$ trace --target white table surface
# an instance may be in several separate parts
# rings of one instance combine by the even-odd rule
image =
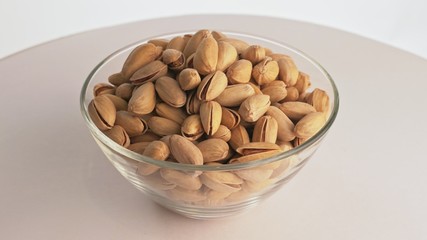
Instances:
[[[427,60],[394,48],[348,33],[316,25],[275,18],[225,15],[219,16],[206,15],[202,16],[187,16],[144,21],[87,32],[67,37],[25,50],[0,61],[1,84],[0,105],[0,239],[236,239],[425,239],[427,235],[427,161],[426,152],[427,117],[425,93],[427,88]],[[106,159],[91,137],[82,119],[79,108],[79,92],[84,79],[96,64],[114,50],[143,38],[164,33],[201,28],[232,30],[255,34],[286,42],[304,51],[319,61],[335,79],[340,92],[341,104],[338,118],[320,149],[299,174],[287,185],[259,206],[241,215],[225,219],[205,221],[187,219],[159,207],[127,182]]]

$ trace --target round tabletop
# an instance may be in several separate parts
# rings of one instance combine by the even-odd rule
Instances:
[[[427,112],[423,98],[427,83],[427,60],[389,46],[345,32],[312,24],[268,17],[225,15],[198,15],[166,18],[138,22],[81,33],[46,43],[15,54],[0,61],[2,92],[0,96],[1,115],[0,136],[0,239],[204,239],[424,239],[427,234],[427,173],[427,160],[423,149],[427,144]],[[341,103],[338,117],[324,143],[302,171],[289,183],[259,206],[243,214],[223,219],[205,221],[188,219],[164,209],[153,202],[126,181],[112,166],[92,139],[80,113],[79,94],[83,82],[93,67],[110,53],[121,47],[145,38],[171,32],[194,30],[202,28],[236,31],[262,36],[289,44],[307,53],[323,65],[335,80],[340,92]]]

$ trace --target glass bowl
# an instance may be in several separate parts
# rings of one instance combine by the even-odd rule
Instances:
[[[151,37],[125,47],[113,53],[100,62],[91,72],[84,83],[81,91],[80,104],[83,117],[90,131],[96,142],[113,165],[129,182],[159,204],[177,213],[191,218],[202,219],[218,218],[233,215],[255,206],[282,187],[296,175],[318,148],[336,118],[339,102],[338,91],[331,77],[321,65],[304,53],[287,45],[261,37],[233,32],[224,32],[228,37],[241,39],[251,44],[257,44],[269,48],[274,52],[281,53],[291,56],[300,70],[310,75],[312,84],[309,91],[317,87],[326,91],[330,98],[330,110],[327,115],[326,124],[312,137],[295,148],[274,156],[244,163],[216,165],[192,165],[152,159],[128,150],[111,140],[98,129],[92,121],[88,113],[88,106],[93,96],[92,89],[96,83],[107,82],[108,76],[121,70],[122,65],[129,54],[135,47],[154,38],[170,39],[176,36],[182,36],[188,32],[181,32],[172,34]],[[139,165],[155,165],[160,170],[147,176],[142,176],[136,173]],[[170,177],[168,182],[162,177],[159,171],[170,172],[180,177],[175,181],[184,181],[184,183],[173,182]],[[201,187],[182,188],[182,184],[194,182],[198,186],[200,178],[204,178],[205,182]],[[222,176],[229,179],[230,183],[216,182],[214,176]],[[240,176],[239,180],[234,179],[233,176]]]

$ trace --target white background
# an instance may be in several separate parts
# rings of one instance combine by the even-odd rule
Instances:
[[[0,0],[0,58],[40,43],[83,31],[145,19],[190,14],[217,13],[229,13],[263,15],[300,20],[333,27],[362,35],[406,50],[421,56],[427,59],[427,30],[425,26],[427,22],[427,1],[421,0],[353,0],[349,1],[335,0],[297,0],[292,1],[274,0],[250,1],[242,0],[190,1],[186,0],[162,1],[122,0],[118,1],[108,0],[75,0],[71,1],[49,0]]]

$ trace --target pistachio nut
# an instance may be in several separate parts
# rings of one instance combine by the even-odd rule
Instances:
[[[200,117],[198,114],[194,114],[189,116],[183,121],[181,128],[181,132],[182,136],[183,136],[191,141],[193,141],[199,139],[204,133],[204,131]]]
[[[173,49],[167,49],[163,51],[162,58],[163,63],[167,65],[169,69],[175,71],[179,71],[183,69],[185,67],[186,61],[185,57],[183,53],[177,50]]]
[[[300,120],[298,122],[295,126],[295,130],[294,130],[296,137],[304,139],[307,139],[311,137],[315,134],[325,125],[326,119],[326,115],[322,112],[314,112],[306,115]]]
[[[240,116],[237,112],[233,110],[228,108],[222,107],[222,112],[221,125],[227,126],[226,127],[230,130],[238,126],[240,122]]]
[[[194,59],[195,53],[192,54],[188,57],[186,57],[186,68],[194,68],[194,64],[192,63],[194,63]]]
[[[256,123],[253,131],[252,140],[254,142],[264,142],[275,143],[277,139],[278,129],[278,124],[276,120],[273,117],[269,116],[262,116]]]
[[[328,94],[325,91],[318,88],[317,88],[313,90],[313,92],[308,95],[306,99],[307,103],[312,105],[318,112],[328,112],[330,106],[330,102]]]
[[[234,46],[233,47],[230,43],[224,42],[218,42],[218,58],[216,68],[216,70],[223,71],[224,71],[239,58],[236,50]]]
[[[160,139],[160,137],[152,132],[150,131],[146,131],[143,135],[135,136],[130,138],[131,142],[131,143],[146,142],[150,142],[155,141]]]
[[[202,165],[203,163],[203,156],[201,152],[197,146],[195,145],[189,140],[182,136],[178,135],[174,134],[176,135],[173,135],[169,138],[170,150],[172,154],[178,162],[186,164]]]
[[[258,63],[264,59],[266,55],[265,54],[265,50],[262,46],[256,45],[251,45],[241,53],[241,58],[249,60],[254,65]]]
[[[187,98],[186,94],[179,86],[178,82],[174,79],[170,77],[165,76],[158,78],[155,84],[155,88],[158,95],[164,102],[171,106],[176,108],[184,106],[186,103]]]
[[[148,121],[148,126],[151,130],[151,131],[157,135],[162,136],[170,135],[174,134],[178,134],[182,131],[180,131],[181,128],[179,124],[174,121],[167,118],[155,116],[152,116]]]
[[[224,33],[217,31],[212,31],[211,33],[213,37],[217,40],[219,40],[227,37],[226,36]]]
[[[212,100],[219,96],[224,90],[227,86],[227,79],[226,75],[222,72],[220,71],[216,71],[204,77],[197,89],[197,96],[199,100],[208,101]]]
[[[252,182],[261,182],[266,180],[270,178],[270,177],[273,173],[274,170],[270,169],[250,168],[248,169],[244,169],[235,171],[235,174],[244,180]]]
[[[263,95],[263,93],[258,85],[252,82],[248,82],[248,83],[253,89],[256,95]]]
[[[227,70],[227,71],[226,75],[230,84],[246,83],[250,81],[252,72],[252,64],[249,60],[243,59],[242,59],[235,61],[232,65],[231,64]]]
[[[270,57],[265,57],[263,60],[253,67],[252,74],[252,76],[258,84],[258,85],[262,85],[267,84],[275,80],[277,77],[279,73],[279,67],[277,62],[272,60]]]
[[[240,106],[238,111],[242,119],[248,122],[255,122],[262,116],[263,116],[268,109],[271,103],[270,101],[270,97],[267,95],[255,95],[248,97]]]
[[[164,51],[164,48],[165,50],[169,42],[169,40],[167,39],[162,39],[158,38],[160,39],[152,39],[147,42],[156,45],[154,46],[161,47]]]
[[[127,101],[131,98],[133,91],[135,87],[136,86],[129,83],[123,83],[118,86],[117,87],[115,91],[115,95]]]
[[[209,172],[204,172],[200,177],[201,180],[204,185],[213,190],[221,192],[235,192],[240,190],[240,186],[243,182],[243,180],[233,173],[232,172],[222,171],[207,171]]]
[[[170,153],[168,146],[163,142],[161,141],[156,140],[147,145],[142,155],[149,157],[156,160],[163,161],[167,159]],[[160,167],[147,163],[143,162],[139,162],[138,164],[137,171],[136,171],[139,175],[143,175],[144,176],[152,174],[157,171]]]
[[[177,79],[181,89],[185,91],[194,89],[198,87],[201,81],[201,78],[199,74],[196,69],[190,68],[186,68],[180,72]]]
[[[143,115],[151,113],[154,110],[156,102],[156,96],[155,91],[154,84],[150,82],[148,82],[136,88],[133,93],[132,96],[129,101],[128,106],[128,111],[138,115]]]
[[[118,73],[113,74],[108,77],[108,81],[115,86],[118,86],[124,83],[129,82],[129,79],[124,77],[122,73],[120,72]]]
[[[304,102],[294,101],[288,101],[290,102],[285,102],[279,105],[278,108],[286,114],[292,121],[296,122],[298,121],[306,115],[313,112],[316,112],[316,110],[313,106],[309,104]]]
[[[128,103],[123,99],[115,95],[107,94],[104,95],[109,98],[113,103],[116,109],[116,111],[127,110],[128,108]]]
[[[160,169],[160,175],[166,180],[182,188],[189,190],[197,190],[201,188],[202,187],[202,183],[199,178],[200,177],[194,177],[185,173],[185,172],[180,171],[172,169],[165,168],[161,168],[163,169]]]
[[[284,150],[284,152],[292,149],[293,149],[294,146],[292,142],[286,141],[277,141],[276,144],[279,145],[283,152]]]
[[[104,95],[99,95],[101,96],[97,96],[89,103],[88,108],[88,112],[90,117],[95,125],[102,131],[104,131],[112,128],[115,122],[116,118],[116,109],[113,103],[109,98]]]
[[[202,75],[206,75],[215,72],[217,66],[218,60],[218,53],[219,49],[217,41],[211,36],[202,40],[195,53],[193,61],[193,65],[196,70]]]
[[[125,111],[118,111],[116,114],[116,119],[115,124],[120,126],[123,127],[130,137],[132,137],[144,134],[147,130],[147,123],[141,118],[129,112]]]
[[[286,86],[290,87],[295,85],[297,81],[299,72],[293,60],[289,57],[290,58],[281,58],[277,61],[279,68],[279,79],[280,79],[285,82]]]
[[[277,139],[281,141],[291,141],[295,138],[294,129],[294,123],[287,117],[285,113],[284,113],[278,108],[274,106],[270,106],[267,111],[265,115],[271,116],[277,121],[278,125],[278,132]]]
[[[255,92],[253,88],[248,84],[234,84],[236,85],[231,85],[227,86],[221,94],[216,98],[215,99],[221,106],[226,107],[236,107],[241,105],[241,103],[249,97],[255,94]]]
[[[183,52],[184,49],[189,39],[189,38],[182,36],[178,36],[171,39],[166,47],[166,49],[173,49],[177,50],[181,52]]]
[[[98,83],[94,86],[93,91],[93,95],[96,96],[104,94],[115,94],[115,91],[116,87],[112,85],[105,83]]]
[[[211,36],[211,34],[209,30],[203,29],[198,31],[193,35],[191,37],[188,41],[183,51],[184,55],[188,58],[191,54],[195,53],[199,46],[202,41],[206,38]]]
[[[200,114],[201,122],[205,132],[207,135],[211,135],[215,134],[219,127],[221,123],[222,115],[222,109],[220,104],[215,101],[208,101],[206,102],[202,102],[200,108]]]
[[[249,134],[248,133],[245,127],[244,127],[239,124],[238,126],[232,129],[231,130],[231,137],[228,143],[229,143],[231,147],[235,150],[241,146],[246,144],[250,142]]]
[[[307,89],[311,86],[310,77],[309,75],[303,72],[299,72],[299,74],[295,85],[294,86],[298,91],[300,95],[306,92]]]
[[[287,91],[286,86],[283,81],[277,80],[274,81],[262,88],[262,93],[270,96],[270,100],[273,104],[274,103],[278,102],[284,99],[287,95]]]
[[[188,94],[186,105],[186,112],[189,114],[194,114],[199,113],[200,106],[201,104],[201,99],[200,101],[197,97],[196,91],[194,90]]]
[[[154,44],[150,43],[145,43],[135,48],[129,55],[125,61],[125,62],[122,68],[121,72],[125,80],[126,79],[130,79],[132,75],[144,66],[152,62],[160,56],[161,52],[162,49],[157,48]]]
[[[203,141],[198,144],[197,145],[197,146],[200,150],[203,156],[203,163],[219,161],[225,160],[229,153],[229,146],[224,140],[216,138],[212,138]]]
[[[128,135],[125,130],[121,126],[117,125],[115,125],[110,129],[104,132],[105,135],[118,144],[126,148],[130,145],[130,140]]]
[[[128,146],[128,149],[131,151],[138,153],[142,155],[146,148],[151,142],[139,142],[137,143],[133,143]]]
[[[226,42],[230,44],[235,47],[236,50],[238,54],[242,54],[250,45],[244,41],[239,39],[224,37],[226,38],[221,38],[217,41],[222,42]]]
[[[244,163],[267,158],[278,154],[282,152],[281,150],[270,150],[268,151],[260,152],[248,155],[246,155],[234,158],[229,161],[229,163],[233,164],[234,163]]]
[[[281,103],[291,101],[298,101],[299,97],[299,93],[297,88],[293,87],[286,87],[287,94],[285,98],[281,101],[279,102]]]
[[[210,138],[214,138],[221,139],[226,142],[228,142],[229,141],[231,137],[231,133],[230,129],[223,125],[220,125],[218,129],[215,134],[214,134],[208,137]]]
[[[164,191],[174,189],[176,186],[176,184],[171,183],[162,178],[158,170],[156,172],[147,176],[142,177],[143,181],[148,184],[148,185],[154,189],[162,190]]]
[[[277,144],[269,142],[249,142],[240,146],[236,149],[236,152],[242,155],[250,155],[262,152],[265,152],[277,150],[281,150],[280,146],[277,145]]]
[[[158,116],[162,117],[167,118],[179,124],[182,124],[187,117],[188,116],[185,111],[181,108],[179,108],[173,107],[165,103],[157,103],[155,109],[156,112]]]
[[[148,82],[152,82],[159,78],[159,77],[164,76],[167,74],[168,70],[168,66],[161,61],[157,60],[151,62],[137,70],[130,78],[130,82],[135,85],[139,85]]]

